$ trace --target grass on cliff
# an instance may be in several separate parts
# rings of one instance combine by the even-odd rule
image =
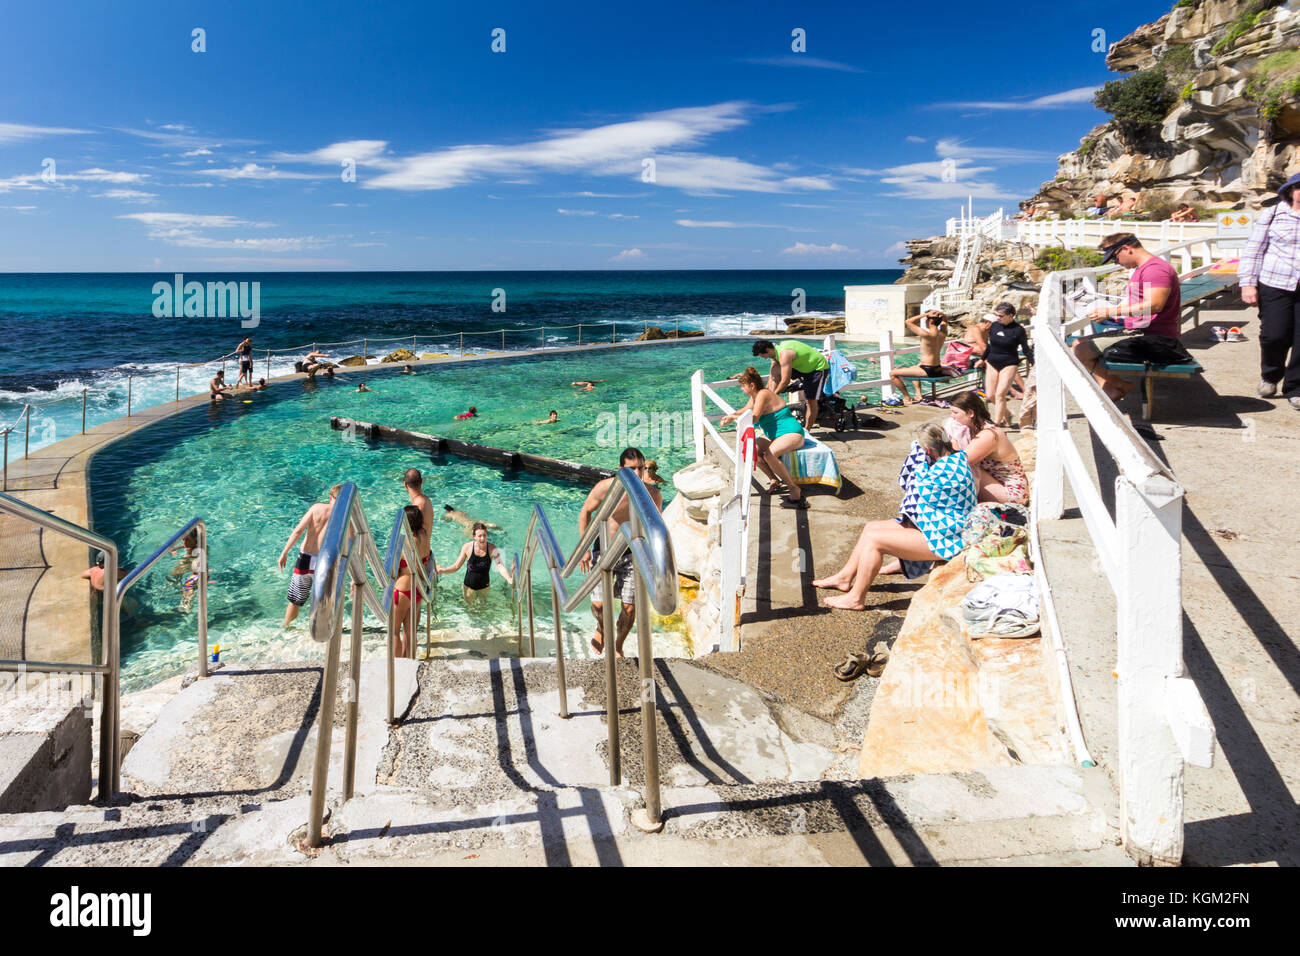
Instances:
[[[1062,247],[1049,247],[1042,250],[1034,260],[1034,264],[1037,268],[1049,271],[1062,271],[1101,266],[1102,255],[1098,252],[1086,249],[1066,249]]]
[[[1217,56],[1229,51],[1234,47],[1238,39],[1256,27],[1269,11],[1284,4],[1287,0],[1254,0],[1231,23],[1226,34],[1211,48],[1211,53]]]
[[[1261,116],[1267,120],[1275,120],[1285,104],[1300,99],[1300,50],[1290,50],[1273,54],[1261,61],[1251,72],[1251,78],[1247,86],[1247,93],[1258,105]]]

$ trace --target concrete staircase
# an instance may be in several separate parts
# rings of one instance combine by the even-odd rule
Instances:
[[[859,781],[841,779],[841,756],[777,715],[754,689],[692,662],[656,660],[664,832],[648,836],[630,824],[630,812],[643,804],[638,678],[634,660],[618,662],[623,786],[610,786],[602,661],[571,661],[567,674],[570,719],[561,719],[554,662],[495,659],[399,663],[397,700],[406,720],[390,733],[385,723],[386,687],[382,661],[362,664],[356,796],[341,807],[344,706],[336,708],[326,845],[316,851],[303,847],[322,669],[301,663],[226,668],[170,697],[122,765],[124,795],[112,806],[75,805],[63,811],[0,815],[0,863],[7,865],[203,865],[240,863],[294,865],[341,863],[620,865],[928,864],[978,862],[1123,863],[1107,808],[1093,800],[1091,782],[1073,767],[1040,766]]]

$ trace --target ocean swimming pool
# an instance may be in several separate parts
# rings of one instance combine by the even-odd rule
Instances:
[[[116,541],[130,568],[195,514],[207,521],[212,583],[209,593],[209,642],[222,644],[224,660],[316,659],[322,651],[306,634],[306,614],[287,632],[281,628],[288,577],[275,563],[289,533],[310,503],[324,500],[332,483],[355,481],[373,531],[383,546],[397,509],[408,502],[400,480],[406,467],[420,467],[436,513],[445,503],[502,526],[490,539],[507,557],[520,550],[533,503],[542,503],[565,550],[577,543],[577,514],[588,487],[525,474],[507,479],[495,468],[447,455],[440,460],[405,446],[369,442],[330,428],[331,416],[347,417],[611,468],[624,445],[635,444],[657,461],[663,478],[692,461],[689,379],[695,368],[718,380],[752,363],[748,339],[545,354],[421,367],[416,375],[402,375],[397,367],[341,375],[332,381],[278,383],[266,392],[187,410],[127,436],[93,459],[91,470],[93,527]],[[137,689],[182,671],[195,657],[195,617],[180,611],[181,591],[166,561],[131,591],[137,605],[121,623],[125,686]],[[436,628],[458,632],[463,654],[476,654],[474,641],[514,631],[509,595],[496,570],[487,608],[469,613],[462,604],[458,576],[444,578]],[[590,656],[591,614],[585,609],[562,618],[566,655]],[[431,543],[439,564],[449,565],[466,539],[459,524],[436,521]],[[534,593],[539,655],[553,654],[549,587],[539,581]],[[660,627],[655,634],[655,653],[677,657],[691,653],[683,634]],[[366,652],[382,650],[383,629],[367,618]],[[592,392],[581,392],[569,383],[579,379],[606,379]],[[559,412],[559,424],[534,427],[552,408]],[[452,419],[471,404],[480,416],[463,422]],[[356,393],[361,378],[376,391]],[[666,501],[674,495],[670,480],[663,488]]]

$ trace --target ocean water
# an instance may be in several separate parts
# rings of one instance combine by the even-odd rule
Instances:
[[[246,332],[238,318],[155,318],[154,284],[175,279],[172,274],[0,274],[0,428],[11,424],[31,402],[30,448],[35,449],[81,431],[83,389],[88,427],[125,414],[129,397],[134,410],[199,392],[246,333],[254,337],[256,376],[285,374],[311,345],[366,339],[367,351],[378,356],[415,342],[420,352],[499,351],[517,349],[565,345],[582,342],[632,339],[648,325],[708,330],[709,334],[742,333],[757,328],[780,328],[792,312],[795,290],[803,290],[805,313],[826,316],[843,314],[843,285],[893,282],[899,270],[514,272],[445,272],[185,274],[184,281],[260,282],[260,323]],[[337,357],[362,352],[361,341],[328,349]],[[9,458],[22,456],[22,430],[10,436]],[[237,376],[235,365],[226,364],[228,379]]]
[[[612,468],[623,446],[633,443],[656,460],[665,479],[692,460],[689,381],[692,371],[703,368],[707,380],[720,380],[753,362],[748,338],[721,342],[684,342],[582,353],[558,353],[428,367],[409,377],[393,366],[316,382],[288,381],[251,396],[193,408],[130,435],[91,462],[94,528],[118,542],[124,567],[132,567],[194,515],[206,518],[210,547],[209,640],[226,648],[223,657],[240,661],[318,658],[321,648],[309,640],[304,622],[287,632],[281,628],[288,577],[275,562],[301,513],[338,481],[357,483],[372,531],[383,547],[398,508],[408,502],[400,480],[406,467],[420,467],[436,512],[446,503],[502,526],[490,539],[507,557],[521,550],[533,502],[542,503],[566,552],[577,542],[577,517],[588,487],[524,474],[508,481],[498,469],[449,456],[439,459],[405,446],[362,440],[330,427],[330,416],[347,417]],[[164,562],[132,591],[136,606],[122,620],[122,649],[126,687],[142,687],[181,671],[195,658],[195,614],[182,612],[180,581],[166,575],[172,562]],[[507,588],[495,571],[487,609],[469,613],[460,598],[460,575],[445,577],[437,627],[456,630],[472,655],[475,638],[499,635],[513,627]],[[591,614],[585,609],[563,617],[566,656],[590,656]],[[466,539],[459,525],[438,521],[431,542],[439,564],[450,565]],[[553,652],[549,586],[539,577],[533,588],[541,655]],[[662,628],[655,635],[656,654],[679,656],[691,653],[681,634]],[[377,621],[368,622],[366,647],[377,654],[384,638]],[[594,392],[577,391],[569,383],[576,379],[605,379]],[[458,422],[453,417],[472,403],[480,417]],[[559,411],[559,425],[535,426],[552,409]],[[862,362],[862,378],[876,377],[873,364]],[[374,392],[355,391],[360,374]],[[738,388],[723,397],[740,399]]]

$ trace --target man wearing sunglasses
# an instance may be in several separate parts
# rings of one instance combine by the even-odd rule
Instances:
[[[1104,237],[1099,246],[1105,264],[1113,261],[1132,271],[1128,281],[1126,303],[1097,306],[1088,313],[1088,318],[1119,331],[1140,331],[1142,335],[1164,336],[1175,340],[1179,338],[1181,325],[1181,295],[1179,279],[1173,266],[1144,248],[1133,233],[1116,233]],[[1099,368],[1100,352],[1090,339],[1079,339],[1072,346],[1075,355],[1113,401],[1117,401],[1137,386]]]

